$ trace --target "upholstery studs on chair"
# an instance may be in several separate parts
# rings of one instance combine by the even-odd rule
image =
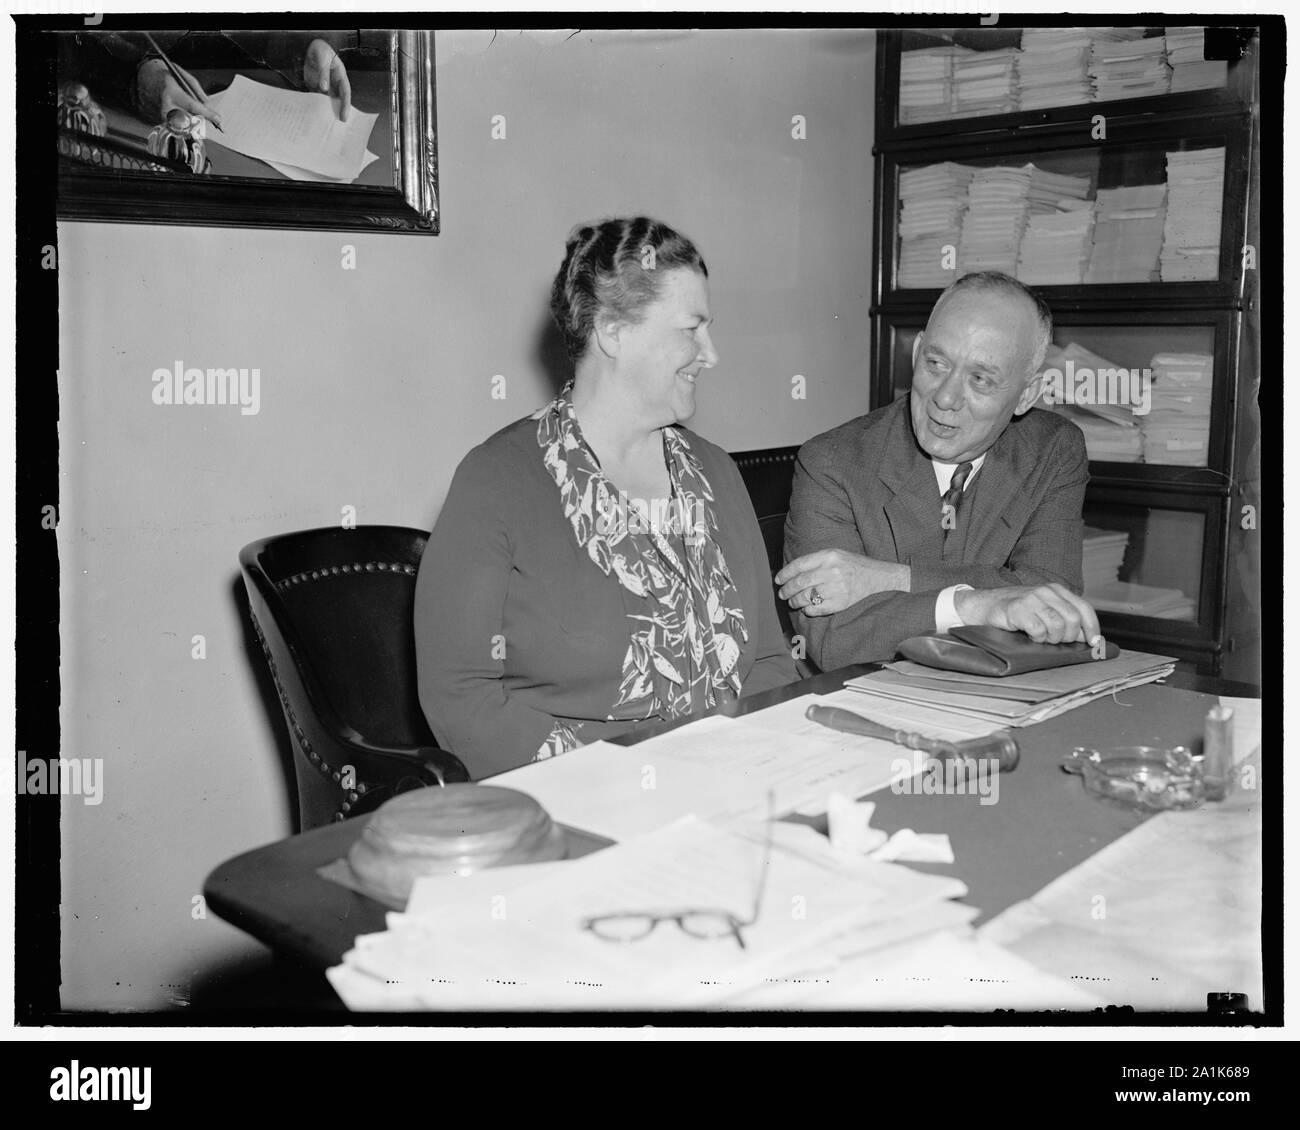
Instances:
[[[350,531],[332,527],[287,534],[253,543],[239,552],[244,582],[250,599],[249,615],[295,748],[293,768],[299,783],[299,827],[304,830],[357,815],[376,788],[382,796],[399,783],[405,786],[469,779],[462,763],[438,747],[434,735],[425,726],[417,704],[411,704],[412,644],[409,605],[428,533],[399,527],[362,527]],[[320,683],[306,678],[311,665],[336,662],[330,649],[348,651],[327,629],[336,609],[340,625],[377,607],[386,619],[376,620],[396,649],[382,654],[379,666],[392,664],[400,676],[373,693],[381,698],[392,688],[394,715],[410,733],[373,735],[403,758],[376,758],[363,742],[356,742],[348,717],[334,717],[339,704],[363,712],[372,708],[370,701],[353,702],[330,682],[338,671],[328,666]],[[344,765],[353,765],[370,783],[342,785]],[[319,590],[320,581],[346,578],[349,582],[331,592]],[[389,646],[366,638],[359,639],[358,647]],[[310,776],[310,768],[318,769],[323,779]]]
[[[334,822],[341,822],[345,820],[345,815],[341,812],[336,812],[333,817]]]

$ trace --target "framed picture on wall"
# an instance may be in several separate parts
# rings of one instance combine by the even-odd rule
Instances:
[[[413,30],[312,31],[88,30],[52,33],[53,58],[47,95],[58,147],[57,209],[60,219],[193,225],[438,233],[440,227],[433,32]]]

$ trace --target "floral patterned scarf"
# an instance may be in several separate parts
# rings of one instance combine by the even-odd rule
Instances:
[[[641,521],[632,507],[621,507],[618,495],[583,438],[569,397],[571,385],[535,416],[545,465],[558,486],[564,511],[579,545],[606,577],[614,573],[623,589],[641,599],[638,612],[629,613],[629,644],[624,658],[619,695],[608,716],[611,721],[677,717],[739,697],[741,685],[738,667],[740,645],[749,639],[738,593],[718,541],[712,489],[682,432],[674,426],[661,429],[672,497],[668,515]],[[550,756],[581,744],[572,728],[560,722],[537,756]]]

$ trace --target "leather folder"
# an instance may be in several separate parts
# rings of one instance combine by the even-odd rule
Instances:
[[[1033,642],[1025,633],[986,626],[963,626],[951,629],[950,633],[931,633],[907,639],[900,644],[899,651],[906,658],[929,667],[991,677],[1017,675],[1051,668],[1116,658],[1121,649],[1107,641],[1104,656],[1094,657],[1090,646],[1084,643],[1054,644]]]

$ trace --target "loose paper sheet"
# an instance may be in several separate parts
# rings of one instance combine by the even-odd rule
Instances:
[[[284,90],[237,75],[229,88],[208,99],[221,116],[222,130],[213,132],[211,140],[235,151],[260,160],[290,166],[333,179],[351,182],[365,167],[366,146],[378,115],[351,108],[347,122],[339,121],[339,101],[331,95]]]

